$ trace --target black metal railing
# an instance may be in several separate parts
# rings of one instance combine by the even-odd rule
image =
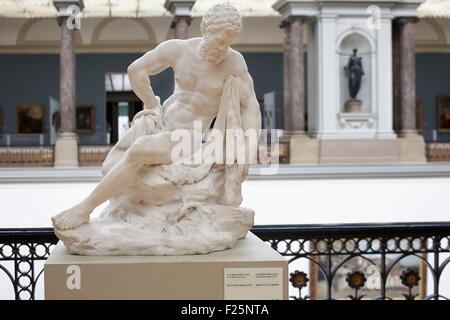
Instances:
[[[287,225],[255,226],[251,231],[289,260],[290,278],[290,297],[297,300],[318,299],[448,299],[441,291],[450,291],[450,243],[450,222],[434,222],[429,223],[353,224],[323,225]],[[0,229],[0,282],[2,273],[6,274],[14,299],[35,299],[38,285],[42,280],[43,263],[48,257],[53,245],[58,241],[51,228],[41,228],[37,229]]]
[[[43,264],[50,254],[52,247],[56,244],[58,240],[51,228],[32,228],[28,229],[0,229],[0,273],[4,272],[9,280],[10,288],[0,285],[0,291],[11,289],[14,299],[19,300],[36,299],[36,291],[39,281],[43,281],[42,277],[43,269]]]
[[[352,224],[328,225],[290,225],[256,226],[252,231],[259,237],[270,244],[272,248],[289,259],[291,290],[296,289],[290,297],[294,299],[381,299],[449,299],[439,292],[443,288],[450,292],[450,266],[445,276],[444,272],[450,261],[450,222],[434,222],[430,223]],[[306,288],[310,289],[308,295],[302,293]],[[441,280],[446,276],[446,284]]]

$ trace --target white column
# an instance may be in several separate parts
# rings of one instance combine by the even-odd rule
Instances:
[[[316,21],[312,21],[308,23],[307,32],[307,44],[308,42],[307,51],[307,89],[307,93],[308,131],[311,132],[317,132],[317,125],[316,121],[317,117],[316,96],[317,87],[316,78],[316,66],[317,42],[315,37]]]
[[[174,34],[176,39],[188,39],[189,37],[188,31],[191,20],[191,10],[194,4],[195,4],[195,0],[166,0],[164,4],[165,8],[174,15],[174,18],[171,26],[174,30]]]
[[[386,139],[392,139],[397,137],[393,131],[393,107],[392,68],[392,22],[391,18],[381,18],[377,39],[377,74],[378,78],[376,82],[377,86],[375,93],[376,95],[378,111],[378,127],[377,138]]]
[[[78,167],[79,163],[78,148],[78,136],[76,132],[76,64],[75,41],[75,34],[80,26],[70,19],[74,18],[72,15],[82,10],[84,6],[83,0],[52,0],[58,12],[57,19],[61,29],[60,50],[60,98],[61,120],[61,128],[55,144],[54,155],[54,167]]]
[[[339,111],[337,108],[338,104],[337,83],[338,76],[335,55],[336,51],[335,42],[336,23],[337,15],[326,15],[322,14],[318,18],[316,25],[317,31],[317,60],[316,65],[317,79],[316,83],[317,89],[317,99],[316,103],[317,109],[316,130],[313,134],[318,138],[336,138],[336,133],[337,118],[336,116]]]

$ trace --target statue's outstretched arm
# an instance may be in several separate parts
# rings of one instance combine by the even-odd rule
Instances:
[[[136,95],[140,98],[143,103],[145,108],[152,108],[158,106],[159,102],[151,88],[149,76],[157,74],[161,72],[169,67],[173,67],[179,55],[180,47],[180,40],[169,40],[160,44],[154,49],[148,52],[138,59],[133,62],[128,68],[128,74],[131,86]]]

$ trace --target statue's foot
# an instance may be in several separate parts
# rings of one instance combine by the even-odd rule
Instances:
[[[84,224],[89,222],[89,216],[91,212],[81,205],[77,205],[69,209],[64,211],[52,217],[53,226],[57,229],[62,230],[74,229]]]

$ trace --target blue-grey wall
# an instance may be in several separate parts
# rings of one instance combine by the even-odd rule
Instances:
[[[242,53],[247,63],[249,71],[254,81],[255,91],[258,97],[262,97],[264,93],[274,91],[282,93],[283,91],[283,57],[281,53]]]
[[[11,134],[17,133],[16,124],[16,105],[21,104],[41,104],[45,105],[44,126],[44,132],[49,132],[48,115],[48,110],[49,96],[57,97],[59,91],[58,87],[59,69],[57,55],[8,55],[0,55],[0,103],[3,113],[3,132]],[[12,137],[12,142],[20,142],[23,144],[34,144],[38,141],[36,136],[31,138],[29,135],[21,137]],[[3,143],[6,136],[2,136]]]
[[[49,129],[48,117],[49,95],[59,100],[59,56],[55,54],[0,54],[0,106],[3,110],[3,132],[12,134],[16,134],[16,115],[15,106],[19,104],[44,104],[46,112],[43,132],[48,133]],[[80,134],[81,144],[104,144],[106,140],[105,134],[106,110],[106,96],[104,82],[105,72],[125,72],[128,65],[141,54],[77,54],[77,104],[92,104],[96,106],[96,130],[94,134]],[[450,95],[450,54],[428,53],[417,53],[416,58],[417,78],[417,99],[423,99],[425,106],[425,113],[424,136],[427,141],[432,141],[433,132],[436,128],[437,120],[437,95]],[[262,97],[264,93],[272,91],[282,94],[282,53],[244,53],[250,73],[254,80],[257,97]],[[169,70],[151,79],[155,91],[164,101],[172,91],[172,74]],[[13,142],[24,144],[37,144],[37,137],[22,136],[14,138]],[[438,133],[438,141],[450,141],[450,133]],[[5,142],[5,134],[0,138],[0,144]]]
[[[41,104],[45,105],[44,134],[49,132],[48,114],[49,110],[49,95],[59,100],[59,56],[55,54],[5,54],[0,56],[0,105],[3,109],[4,119],[4,133],[16,134],[17,130],[15,106],[19,104]],[[80,134],[80,144],[105,144],[106,140],[106,111],[105,72],[126,72],[127,66],[141,55],[135,54],[78,54],[76,58],[77,68],[76,78],[77,82],[76,92],[77,96],[77,104],[91,104],[96,106],[96,123],[95,134],[85,133]],[[156,92],[164,99],[170,94],[171,71],[168,70],[151,79]],[[25,145],[36,144],[36,137],[26,136],[14,137],[14,142]],[[48,136],[45,141],[48,143]],[[3,136],[3,144],[5,139]]]
[[[96,134],[80,134],[80,144],[106,144],[106,103],[105,80],[105,74],[109,72],[115,72],[122,73],[126,72],[128,65],[140,56],[139,54],[78,54],[77,59],[77,104],[92,104],[96,106]],[[152,86],[156,94],[160,95],[162,100],[166,99],[169,95],[173,87],[172,82],[173,77],[171,70],[166,70],[160,74],[151,77]]]
[[[426,141],[433,141],[433,131],[437,129],[438,105],[437,97],[440,95],[450,95],[450,54],[446,53],[418,53],[416,56],[416,99],[422,99],[424,103],[424,136]],[[437,141],[450,141],[450,133],[441,133],[437,132]]]
[[[262,99],[264,94],[269,92],[276,91],[276,108],[275,113],[276,117],[276,123],[277,127],[282,128],[283,121],[282,117],[283,101],[282,103],[283,85],[283,55],[280,53],[242,53],[247,63],[249,72],[254,80],[255,92],[258,98]]]
[[[59,56],[55,54],[0,54],[0,106],[2,107],[4,116],[3,129],[4,133],[16,134],[16,114],[15,107],[19,104],[44,104],[45,110],[44,134],[49,132],[48,114],[49,110],[49,95],[59,100]],[[128,65],[141,55],[139,54],[78,54],[76,58],[77,68],[77,104],[91,104],[96,106],[96,126],[95,133],[80,134],[80,144],[104,144],[106,140],[106,113],[105,72],[125,72]],[[262,97],[264,93],[272,91],[282,92],[282,53],[244,53],[250,73],[254,79],[257,96]],[[172,71],[168,70],[150,79],[155,92],[165,101],[173,89]],[[37,144],[37,137],[22,136],[18,138],[14,138],[14,142],[24,145]],[[4,143],[5,138],[3,134],[0,144]]]

